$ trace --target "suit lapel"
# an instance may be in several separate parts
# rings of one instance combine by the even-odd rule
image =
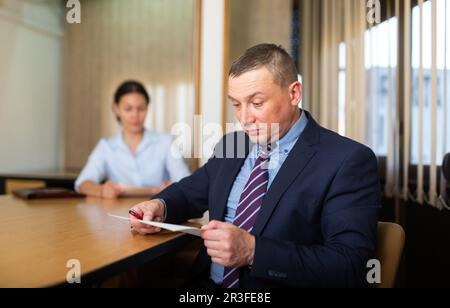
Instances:
[[[234,145],[236,150],[234,153],[235,157],[242,157],[240,158],[222,158],[223,161],[220,168],[218,178],[221,179],[217,181],[214,191],[215,196],[214,199],[214,203],[209,208],[210,220],[224,220],[225,212],[229,195],[235,180],[245,160],[249,153],[250,146],[248,136],[244,134],[245,145],[244,152],[244,157],[238,156],[240,151],[238,145],[239,141],[238,133],[235,133]],[[225,148],[224,153],[227,153]]]
[[[311,146],[319,142],[319,130],[320,128],[317,123],[313,120],[311,116],[307,113],[309,121],[304,131],[296,143],[281,167],[277,174],[266,195],[263,203],[252,231],[253,234],[260,235],[277,205],[281,197],[295,179],[304,169],[310,161],[316,152],[316,150]]]

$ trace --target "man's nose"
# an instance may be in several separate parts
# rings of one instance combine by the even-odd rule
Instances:
[[[244,125],[248,125],[254,123],[255,119],[255,118],[250,110],[246,107],[243,107],[241,111],[240,122],[244,124]]]

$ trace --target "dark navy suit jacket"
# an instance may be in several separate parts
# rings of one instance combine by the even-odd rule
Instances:
[[[277,174],[266,195],[252,232],[256,239],[253,267],[245,267],[241,269],[240,287],[350,287],[363,285],[367,272],[366,263],[373,255],[376,242],[377,218],[381,195],[376,158],[373,152],[367,147],[319,126],[307,112],[309,122]],[[200,216],[208,209],[211,220],[224,220],[228,196],[237,175],[245,159],[245,154],[240,158],[221,158],[215,155],[193,174],[172,185],[156,197],[166,200],[167,208],[167,222],[177,223]],[[203,246],[194,266],[193,274],[208,277],[211,261]],[[243,133],[234,133],[224,137],[217,147],[225,151],[235,140],[248,137]],[[233,149],[235,157],[241,149]]]

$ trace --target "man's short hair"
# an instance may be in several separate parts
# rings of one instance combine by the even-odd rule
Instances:
[[[298,76],[297,69],[294,62],[290,56],[281,45],[262,43],[254,46],[246,50],[245,53],[232,63],[229,73],[229,77],[238,77],[247,72],[264,67],[272,74],[275,83],[282,87],[287,86],[298,80]]]

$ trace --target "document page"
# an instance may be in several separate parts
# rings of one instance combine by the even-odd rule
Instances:
[[[150,221],[145,221],[137,219],[135,219],[142,223],[163,229],[168,230],[175,232],[181,232],[189,234],[196,236],[200,236],[201,233],[199,228],[186,226],[182,225],[178,225],[165,223]],[[124,220],[130,220],[130,218],[128,217],[119,216],[111,214],[107,214],[111,217]]]

